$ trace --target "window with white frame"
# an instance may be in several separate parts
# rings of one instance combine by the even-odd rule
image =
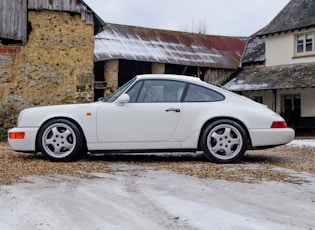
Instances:
[[[300,55],[315,54],[315,44],[314,42],[315,32],[308,32],[310,33],[300,34],[296,35],[296,54],[297,56]]]

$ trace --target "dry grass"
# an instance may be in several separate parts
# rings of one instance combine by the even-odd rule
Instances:
[[[303,183],[308,182],[303,178],[291,172],[293,171],[315,174],[315,150],[311,148],[300,148],[285,146],[266,150],[254,151],[248,151],[240,163],[226,165],[209,163],[200,153],[195,156],[190,154],[179,156],[170,154],[166,156],[158,155],[108,155],[96,157],[87,157],[77,162],[63,163],[56,163],[45,160],[41,154],[23,154],[12,151],[6,143],[0,143],[0,185],[6,185],[21,181],[27,176],[36,175],[40,176],[58,174],[78,177],[83,178],[96,178],[91,173],[95,172],[110,173],[114,173],[120,169],[114,165],[125,164],[129,164],[144,170],[148,169],[153,170],[170,170],[192,176],[196,176],[202,178],[210,178],[247,183],[256,183],[262,181],[275,181],[293,183]]]

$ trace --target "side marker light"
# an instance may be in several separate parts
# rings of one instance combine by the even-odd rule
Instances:
[[[23,132],[10,132],[9,135],[9,139],[24,139],[25,135],[25,133]]]

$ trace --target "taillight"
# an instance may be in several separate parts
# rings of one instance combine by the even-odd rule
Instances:
[[[273,122],[271,128],[287,128],[287,125],[285,121],[276,121],[278,122]]]
[[[9,139],[24,139],[25,135],[25,133],[23,132],[10,132],[9,135]]]

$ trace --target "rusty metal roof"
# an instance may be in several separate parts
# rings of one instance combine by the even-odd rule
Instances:
[[[252,68],[245,68],[233,79],[223,86],[224,88],[232,91],[251,91],[260,90],[281,89],[308,88],[315,87],[315,80],[314,76],[315,68],[315,63],[303,63],[305,64],[300,64],[284,65],[268,67]]]
[[[241,37],[214,36],[210,35],[204,35],[172,31],[120,25],[111,24],[107,24],[101,32],[95,36],[95,46],[94,57],[95,61],[103,61],[113,59],[120,59],[142,61],[164,63],[183,65],[206,67],[232,69],[237,69],[246,43],[247,38]]]

